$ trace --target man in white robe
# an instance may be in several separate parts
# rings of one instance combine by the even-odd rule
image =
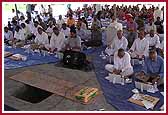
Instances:
[[[123,34],[122,30],[118,30],[117,32],[117,36],[115,38],[113,43],[112,41],[112,44],[108,46],[107,47],[105,50],[106,53],[110,56],[110,55],[114,55],[114,54],[118,49],[123,48],[125,51],[127,49],[128,43],[127,39],[123,36]]]
[[[120,75],[126,77],[124,78],[130,77],[133,73],[133,67],[131,65],[131,61],[130,63],[131,58],[129,54],[130,53],[128,53],[121,48],[122,49],[119,49],[116,53],[115,51],[114,58],[114,65],[110,64],[107,64],[105,67],[106,70],[112,74]]]
[[[52,52],[57,51],[61,51],[64,47],[65,43],[64,45],[65,41],[65,35],[61,32],[59,30],[56,26],[55,28],[54,26],[53,31],[51,38],[50,44],[51,50]]]
[[[139,38],[135,39],[135,40],[132,46],[129,51],[132,58],[136,58],[141,59],[145,57],[146,56],[148,56],[149,46],[149,42],[144,36],[144,30],[142,29],[140,30],[139,31]]]

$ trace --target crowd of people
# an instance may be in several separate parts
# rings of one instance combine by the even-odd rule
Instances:
[[[133,6],[121,5],[123,6],[114,5],[112,6],[108,5],[102,6],[101,10],[96,10],[96,5],[90,6],[86,5],[82,8],[79,8],[74,11],[70,8],[68,10],[66,15],[59,15],[58,21],[53,17],[53,12],[51,5],[48,5],[47,11],[41,4],[41,11],[35,11],[32,7],[26,13],[26,15],[13,15],[12,21],[7,23],[9,24],[4,27],[4,40],[5,44],[13,46],[22,47],[26,44],[31,44],[31,49],[42,49],[51,52],[62,52],[67,51],[80,52],[85,49],[89,47],[100,47],[103,45],[102,38],[102,33],[105,32],[106,36],[106,40],[105,46],[106,45],[105,53],[109,56],[115,57],[113,59],[114,65],[110,64],[106,65],[105,69],[111,73],[115,74],[119,74],[123,76],[129,77],[134,73],[133,68],[131,63],[131,59],[135,59],[140,60],[145,59],[145,65],[139,75],[141,80],[145,76],[151,77],[153,83],[159,80],[159,84],[163,84],[164,62],[163,64],[164,52],[164,40],[162,39],[164,35],[164,7],[160,8],[152,6],[148,8],[144,5],[140,10],[139,5]],[[11,12],[16,12],[13,8]],[[33,13],[37,14],[32,16]],[[104,21],[106,23],[104,26]]]

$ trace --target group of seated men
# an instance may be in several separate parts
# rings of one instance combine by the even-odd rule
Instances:
[[[94,45],[99,47],[102,43],[101,22],[96,18],[98,17],[94,16],[91,28],[91,40],[86,39],[88,38],[85,31],[87,30],[86,24],[80,18],[76,25],[74,18],[70,14],[66,24],[61,15],[60,14],[57,24],[52,16],[47,20],[48,24],[46,28],[45,23],[38,17],[38,21],[34,21],[21,19],[20,21],[14,21],[13,28],[14,26],[14,33],[7,27],[4,28],[4,42],[8,45],[16,46],[17,47],[21,47],[25,45],[30,39],[31,43],[31,47],[33,50],[37,49],[41,49],[46,50],[50,52],[53,52],[69,50],[80,52],[82,46],[81,42],[82,40],[87,47]],[[122,24],[117,22],[113,15],[112,18],[112,22],[108,28],[116,28],[110,32],[110,36],[107,36],[107,47],[105,51],[109,56],[114,55],[114,65],[108,63],[105,68],[111,73],[118,74],[123,76],[128,77],[134,73],[133,68],[130,62],[131,58],[141,59],[145,59],[145,64],[142,71],[138,75],[141,80],[145,75],[152,78],[152,82],[160,81],[158,82],[162,85],[161,81],[163,81],[163,69],[164,65],[163,62],[163,58],[158,55],[158,53],[163,53],[163,46],[164,42],[160,43],[159,37],[152,28],[146,36],[144,29],[139,29],[138,33],[138,37],[133,42],[132,46],[128,50],[128,46],[130,43],[129,39],[126,39],[123,34],[123,29]],[[130,20],[128,25],[132,24],[134,23]],[[108,37],[110,37],[110,41],[108,41]],[[133,30],[131,28],[131,33]]]

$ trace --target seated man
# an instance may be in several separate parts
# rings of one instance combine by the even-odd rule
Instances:
[[[113,74],[124,76],[126,78],[130,77],[133,73],[133,67],[131,65],[130,61],[131,59],[129,53],[125,52],[124,49],[120,48],[116,53],[115,51],[114,58],[114,65],[108,64],[105,66],[105,69],[109,72]]]
[[[110,56],[110,55],[114,55],[114,54],[118,49],[123,48],[125,51],[127,49],[128,43],[127,39],[123,36],[123,34],[122,30],[118,30],[117,32],[117,36],[118,37],[114,38],[114,42],[112,42],[112,44],[108,46],[105,50],[106,53]]]
[[[4,27],[4,43],[8,45],[11,45],[10,42],[11,41],[13,40],[13,35],[12,31],[9,30],[8,27]]]
[[[51,50],[52,52],[57,51],[61,51],[64,46],[65,38],[64,34],[61,32],[59,30],[56,26],[55,28],[54,26],[53,31],[51,38],[50,44]]]
[[[31,40],[33,38],[31,38],[32,36],[31,32],[29,28],[25,23],[21,23],[22,31],[23,29],[24,35],[26,40]]]
[[[161,85],[165,83],[163,82],[164,72],[164,62],[162,57],[158,56],[156,51],[157,50],[153,49],[151,51],[150,49],[149,56],[150,57],[146,57],[145,60],[145,64],[142,69],[142,71],[137,74],[136,77],[138,79],[144,82],[152,82],[154,84],[156,81],[157,83],[157,85]]]
[[[75,29],[71,29],[70,32],[70,37],[68,37],[68,38],[65,42],[65,50],[78,51],[82,50],[81,49],[81,41],[80,37],[76,35],[76,30]]]
[[[16,26],[15,31],[13,43],[13,45],[16,45],[16,47],[20,47],[24,46],[25,42],[25,40],[24,31],[19,27],[21,26]]]
[[[77,23],[76,27],[77,25],[76,33],[77,31],[77,37],[78,35],[81,39],[81,40],[85,41],[87,39],[86,36],[85,30],[81,28],[81,23]]]
[[[99,27],[95,24],[96,25],[92,25],[91,35],[91,39],[90,39],[86,42],[85,43],[86,46],[89,47],[96,46],[97,47],[102,45],[102,33]]]
[[[159,55],[161,55],[164,59],[164,39],[160,44],[158,50]]]
[[[132,46],[129,51],[132,58],[135,58],[140,59],[145,58],[143,57],[148,55],[149,46],[149,42],[148,41],[144,36],[144,30],[142,29],[140,30],[139,31],[139,38],[135,39],[135,40]]]
[[[146,39],[149,40],[149,49],[156,48],[158,48],[160,44],[159,36],[158,35],[154,33],[154,30],[150,30],[150,33],[146,35]]]
[[[67,27],[66,23],[63,23],[62,26],[61,32],[63,32],[65,36],[65,38],[68,38],[70,35],[70,28]]]
[[[44,31],[43,33],[43,29],[40,27],[38,27],[38,32],[36,37],[35,38],[35,42],[34,40],[35,44],[36,45],[32,45],[32,49],[38,49],[49,50],[49,43],[48,36]]]

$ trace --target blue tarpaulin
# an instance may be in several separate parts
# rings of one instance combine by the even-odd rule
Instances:
[[[59,59],[55,57],[53,56],[55,55],[47,55],[44,57],[45,56],[41,56],[37,53],[31,54],[30,52],[29,54],[25,52],[25,50],[21,48],[15,48],[17,49],[5,47],[5,51],[8,51],[13,53],[14,54],[19,54],[27,56],[27,60],[25,61],[15,61],[8,58],[4,58],[4,68],[7,69],[13,69],[17,68],[30,66],[34,65],[43,64],[50,63],[54,63],[59,62]]]
[[[113,84],[111,83],[107,80],[105,78],[108,74],[109,73],[105,70],[105,66],[107,63],[107,61],[102,59],[100,56],[101,52],[103,48],[99,48],[101,49],[97,49],[97,51],[95,51],[93,62],[97,79],[101,86],[102,90],[107,102],[112,105],[116,108],[121,111],[146,111],[147,109],[138,105],[128,102],[127,100],[133,95],[132,90],[135,88],[134,83],[129,84],[125,84],[124,86],[117,84]],[[159,110],[159,108],[163,105],[164,101],[164,99],[163,95],[159,92],[158,92],[154,94],[146,92],[143,92],[143,93],[160,98],[160,100],[155,107],[154,110]],[[141,66],[139,65],[135,65],[133,70],[137,72],[140,71]]]

